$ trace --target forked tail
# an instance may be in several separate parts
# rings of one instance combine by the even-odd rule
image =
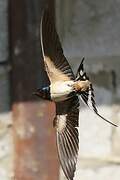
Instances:
[[[80,97],[85,104],[96,114],[101,118],[112,125],[116,127],[118,127],[117,125],[106,119],[99,114],[97,109],[95,101],[94,90],[92,86],[92,83],[90,83],[90,85],[86,91],[83,91],[79,93]],[[83,58],[78,69],[76,76],[76,81],[81,80],[79,81],[84,81],[89,80],[89,78],[84,70],[83,61],[84,63],[84,58]]]

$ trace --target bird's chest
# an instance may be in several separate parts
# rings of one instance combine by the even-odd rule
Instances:
[[[73,91],[73,86],[72,86],[74,82],[72,81],[68,81],[62,82],[64,81],[59,81],[57,82],[56,82],[50,85],[50,87],[51,99],[55,101],[61,101],[66,99],[69,94]]]

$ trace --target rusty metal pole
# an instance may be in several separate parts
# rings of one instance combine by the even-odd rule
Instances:
[[[38,19],[40,19],[41,11],[47,1],[38,0],[38,1],[31,0],[27,1],[23,0],[18,1],[14,0],[10,0],[10,45],[11,51],[12,71],[11,78],[12,86],[11,84],[12,103],[14,126],[15,157],[14,168],[15,176],[15,180],[59,180],[59,172],[58,159],[56,151],[55,137],[55,133],[52,124],[53,117],[55,112],[55,108],[53,104],[47,101],[37,101],[32,97],[32,93],[39,83],[45,83],[47,79],[42,68],[42,61],[40,55],[41,51],[36,50],[38,46],[37,43],[39,40],[38,36],[34,36],[38,27]],[[49,7],[54,9],[54,2],[50,1],[51,6]],[[36,37],[37,41],[34,41]]]

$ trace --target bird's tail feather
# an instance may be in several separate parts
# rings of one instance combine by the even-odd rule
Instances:
[[[117,125],[113,123],[101,116],[98,112],[96,105],[94,93],[94,91],[91,81],[90,84],[87,90],[85,91],[80,92],[78,93],[83,102],[97,115],[105,121],[111,124],[112,125],[117,127]],[[84,57],[81,62],[76,75],[76,80],[74,81],[84,81],[89,80],[89,78],[84,70],[83,61],[84,63]]]

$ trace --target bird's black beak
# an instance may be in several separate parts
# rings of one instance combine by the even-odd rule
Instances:
[[[38,88],[34,93],[33,91],[33,95],[35,95],[44,99],[51,100],[50,95],[50,90],[49,89],[51,88],[47,87],[42,87],[44,88]]]
[[[38,89],[31,94],[41,97],[42,95],[42,90],[40,89]]]

